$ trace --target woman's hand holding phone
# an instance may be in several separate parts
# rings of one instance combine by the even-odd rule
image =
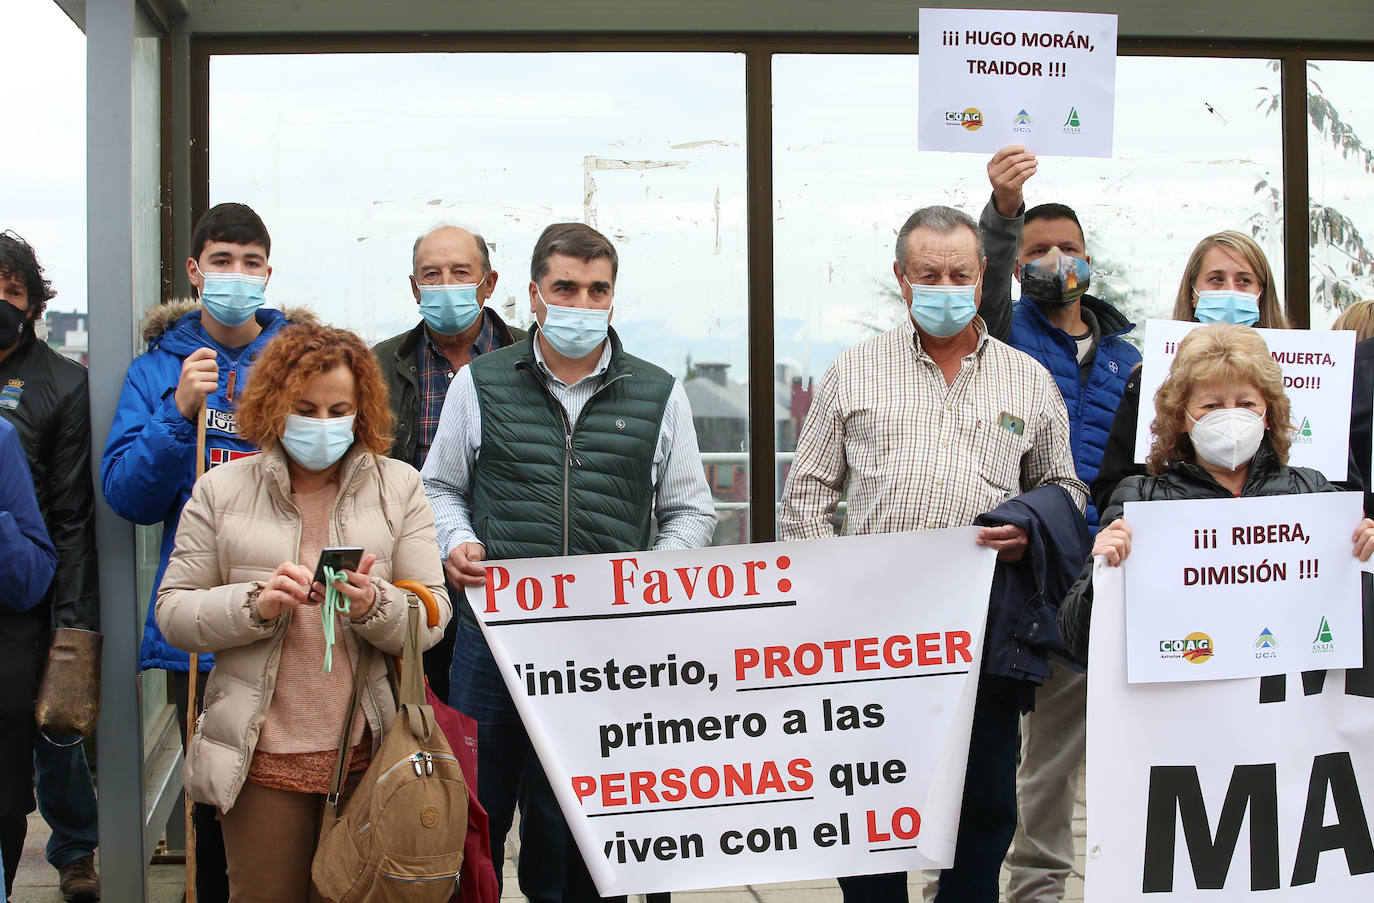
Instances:
[[[372,584],[370,571],[378,556],[368,552],[362,559],[357,570],[344,570],[335,587],[347,600],[349,604],[348,616],[353,619],[361,618],[371,609],[375,600],[375,589]],[[325,585],[316,581],[311,587],[309,601],[313,604],[323,604],[325,600]]]
[[[259,617],[265,620],[273,620],[283,609],[293,609],[310,601],[309,591],[311,574],[306,568],[293,562],[282,562],[267,582],[257,598],[257,609]]]

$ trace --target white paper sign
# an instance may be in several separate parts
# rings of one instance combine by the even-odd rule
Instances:
[[[1010,144],[1022,144],[1039,155],[1108,157],[1112,155],[1117,16],[1108,14],[922,8],[919,12],[918,150],[990,153]]]
[[[1331,481],[1346,480],[1349,460],[1349,432],[1354,360],[1355,333],[1350,331],[1322,331],[1271,329],[1256,329],[1283,371],[1285,388],[1291,407],[1291,420],[1296,430],[1290,449],[1289,464],[1318,469]],[[1155,416],[1154,395],[1167,376],[1181,339],[1201,324],[1189,321],[1149,320],[1145,332],[1135,459],[1139,463],[1146,462],[1152,438],[1150,426]]]
[[[946,530],[674,551],[503,561],[489,565],[486,595],[469,594],[491,648],[599,891],[605,896],[936,868],[952,863],[995,552],[975,546],[976,527]]]
[[[1365,903],[1374,898],[1374,851],[1370,833],[1374,802],[1374,668],[1186,684],[1129,684],[1123,660],[1127,635],[1121,569],[1099,566],[1095,580],[1088,688],[1086,902],[1091,903]],[[1363,629],[1374,638],[1374,608]]]
[[[1361,563],[1352,553],[1352,536],[1363,515],[1361,493],[1350,492],[1189,501],[1127,502],[1124,517],[1132,529],[1132,550],[1125,562],[1129,677],[1132,682],[1212,680],[1331,668],[1358,667],[1361,663],[1360,609]]]

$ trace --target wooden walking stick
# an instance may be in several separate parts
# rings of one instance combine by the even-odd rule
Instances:
[[[196,903],[196,833],[193,817],[194,805],[188,785],[185,789],[184,805],[185,811],[185,832],[186,876],[185,903]],[[198,653],[189,653],[187,718],[185,744],[185,757],[189,760],[190,745],[195,730],[197,715]],[[197,416],[197,431],[195,473],[197,482],[204,474],[205,465],[207,405],[208,398],[202,400]]]

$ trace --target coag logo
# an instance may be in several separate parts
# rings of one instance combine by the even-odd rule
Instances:
[[[1199,632],[1193,632],[1183,639],[1163,640],[1159,641],[1159,652],[1161,658],[1182,658],[1194,664],[1201,664],[1210,660],[1214,653],[1214,649],[1211,638],[1207,634]]]
[[[961,112],[947,112],[945,116],[947,124],[961,126],[970,131],[975,131],[983,126],[983,116],[977,108],[968,108]]]

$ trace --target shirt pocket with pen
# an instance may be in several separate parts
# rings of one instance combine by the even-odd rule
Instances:
[[[976,458],[979,462],[980,476],[990,486],[1004,494],[1004,499],[1020,493],[1021,462],[1029,447],[1024,424],[1019,418],[1003,413],[979,419],[976,432],[978,444]]]

